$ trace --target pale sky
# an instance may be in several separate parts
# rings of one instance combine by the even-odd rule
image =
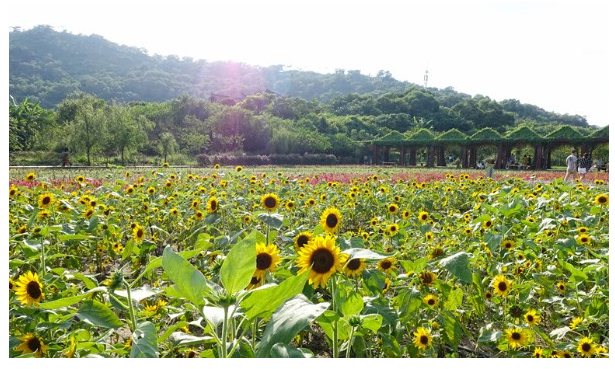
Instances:
[[[613,81],[613,6],[610,1],[475,1],[309,0],[264,1],[110,0],[31,0],[7,2],[9,30],[17,26],[28,29],[36,25],[47,25],[76,34],[97,34],[114,43],[142,48],[151,54],[180,56],[211,61],[230,60],[258,66],[284,65],[291,69],[329,73],[337,69],[359,70],[364,74],[375,76],[379,70],[389,70],[396,79],[423,85],[425,71],[429,70],[428,86],[440,88],[452,87],[459,92],[484,95],[498,101],[511,98],[558,113],[585,116],[589,124],[603,126],[612,121]]]

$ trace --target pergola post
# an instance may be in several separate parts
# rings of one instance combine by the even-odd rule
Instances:
[[[446,166],[445,155],[445,150],[444,146],[440,146],[442,147],[438,147],[437,165],[440,166]]]
[[[412,166],[416,166],[416,151],[417,151],[416,147],[410,147],[409,152],[409,165]]]
[[[428,149],[428,156],[426,166],[428,167],[432,167],[434,166],[435,152],[435,148],[432,144]]]
[[[535,146],[534,151],[534,156],[533,161],[532,159],[534,169],[542,169],[543,162],[542,157],[543,154],[542,145],[539,144]]]
[[[378,153],[379,149],[378,145],[373,145],[372,154],[372,163],[373,165],[377,165],[378,163]]]
[[[472,146],[471,146],[466,150],[469,150],[470,155],[469,156],[469,162],[467,163],[467,167],[472,168],[476,168],[477,160],[477,151],[476,147]]]
[[[406,149],[407,151],[406,147],[403,147],[403,145],[400,149],[400,154],[399,165],[401,166],[405,166],[405,161]]]

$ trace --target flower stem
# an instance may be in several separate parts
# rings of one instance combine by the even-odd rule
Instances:
[[[129,284],[124,279],[123,283],[127,291],[128,307],[131,322],[132,328],[133,333],[137,326],[136,321],[133,304],[132,305],[131,292],[131,288]]]

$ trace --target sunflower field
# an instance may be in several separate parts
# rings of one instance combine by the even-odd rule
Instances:
[[[496,358],[609,357],[609,213],[608,172],[582,182],[563,182],[561,172],[548,178],[499,175],[492,179],[476,171],[429,171],[379,168],[303,170],[253,167],[176,168],[166,167],[143,169],[9,171],[9,357],[77,357],[330,358],[491,357]]]

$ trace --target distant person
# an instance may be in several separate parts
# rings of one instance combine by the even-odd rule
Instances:
[[[595,165],[597,172],[600,172],[601,169],[603,169],[603,164],[601,159],[599,158],[598,158],[595,163]]]
[[[578,160],[576,156],[576,151],[574,148],[566,159],[566,164],[567,168],[565,178],[564,176],[564,181],[568,181],[568,178],[572,178],[575,179],[577,175],[577,162]]]
[[[70,151],[68,150],[64,150],[62,153],[62,167],[70,166],[72,165],[70,159]]]
[[[583,180],[588,172],[589,172],[592,164],[592,160],[589,158],[587,153],[584,153],[579,161],[579,166],[578,171],[580,179]]]
[[[524,155],[522,161],[523,169],[528,169],[529,167],[529,159],[527,155]]]

